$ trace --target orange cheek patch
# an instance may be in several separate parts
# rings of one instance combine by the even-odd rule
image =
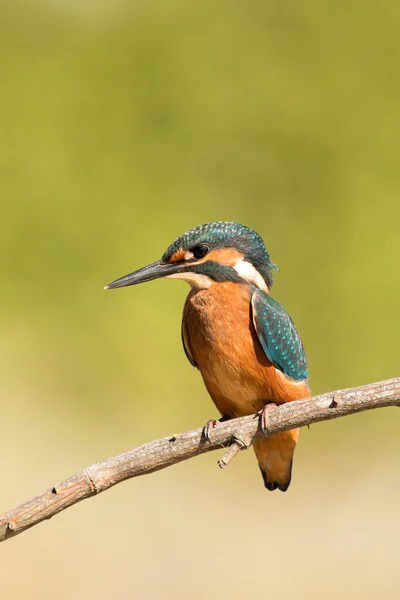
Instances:
[[[237,250],[230,248],[224,248],[226,249],[213,250],[205,257],[203,262],[210,260],[224,265],[230,266],[234,266],[238,260],[245,258],[243,254]]]
[[[179,262],[185,259],[185,251],[182,249],[180,249],[174,253],[171,257],[169,262],[172,263]]]

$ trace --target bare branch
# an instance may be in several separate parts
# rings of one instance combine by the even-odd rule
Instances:
[[[262,436],[258,415],[252,415],[221,423],[212,431],[211,442],[205,441],[202,435],[202,428],[153,441],[120,455],[90,466],[67,479],[44,491],[10,511],[0,516],[0,542],[10,538],[70,507],[80,501],[104,491],[122,481],[159,470],[201,454],[228,446],[230,446],[218,463],[223,468],[229,464],[242,448],[246,448]],[[288,403],[271,410],[268,416],[267,434],[271,435],[282,431],[371,409],[400,405],[400,377],[359,387],[327,393],[304,400]]]

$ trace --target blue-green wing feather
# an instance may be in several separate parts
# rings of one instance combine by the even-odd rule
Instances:
[[[267,357],[276,368],[280,370],[287,376],[295,380],[306,380],[308,376],[306,356],[302,342],[293,322],[283,306],[263,290],[255,290],[252,296],[253,322],[261,345]]]

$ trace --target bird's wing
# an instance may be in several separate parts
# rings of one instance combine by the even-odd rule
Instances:
[[[255,290],[251,298],[254,326],[264,352],[273,365],[287,376],[295,380],[306,380],[308,376],[306,356],[302,342],[293,322],[283,306],[263,290]]]
[[[190,341],[184,318],[182,321],[181,334],[182,342],[185,354],[192,366],[198,368],[198,366],[193,357],[190,347]]]

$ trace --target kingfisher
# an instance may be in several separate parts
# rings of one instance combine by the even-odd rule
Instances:
[[[105,289],[125,287],[161,278],[185,280],[191,287],[183,311],[181,334],[184,351],[189,362],[200,371],[206,388],[221,416],[219,420],[208,420],[203,433],[208,441],[219,421],[259,413],[266,425],[269,410],[280,404],[309,397],[307,361],[303,345],[294,323],[286,310],[270,293],[276,266],[272,261],[263,240],[254,230],[235,222],[218,221],[201,225],[184,233],[170,245],[160,260],[111,282]],[[293,456],[299,435],[299,428],[258,439],[253,445],[265,486],[269,490],[287,491],[291,481]]]

